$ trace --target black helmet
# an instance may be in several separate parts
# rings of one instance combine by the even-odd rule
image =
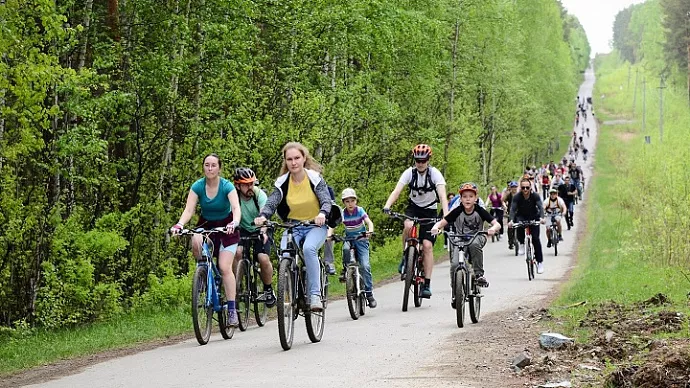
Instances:
[[[233,180],[235,184],[242,183],[249,184],[253,184],[256,180],[256,176],[252,169],[244,167],[236,168],[234,175]]]

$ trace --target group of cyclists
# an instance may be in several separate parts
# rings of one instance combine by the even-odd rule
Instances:
[[[321,295],[319,252],[337,225],[344,222],[346,236],[372,235],[374,227],[365,210],[357,204],[358,198],[353,187],[342,190],[339,205],[335,200],[333,191],[322,176],[322,167],[302,144],[293,141],[282,148],[282,167],[269,195],[258,187],[256,174],[248,167],[236,168],[231,181],[222,177],[222,161],[218,155],[210,154],[203,158],[203,177],[192,184],[188,193],[185,208],[177,223],[170,230],[172,234],[179,234],[192,219],[198,205],[202,211],[195,226],[206,228],[225,227],[225,233],[212,233],[211,238],[226,293],[227,325],[235,327],[239,324],[235,301],[236,288],[233,268],[242,256],[243,244],[250,244],[260,268],[263,292],[257,300],[271,307],[277,303],[272,284],[273,268],[270,258],[274,235],[264,224],[276,213],[283,222],[301,222],[292,230],[295,244],[301,245],[307,273],[306,303],[311,311],[321,311],[324,307]],[[442,173],[430,164],[433,152],[429,145],[419,144],[412,149],[413,166],[405,169],[382,209],[387,215],[404,190],[408,189],[408,199],[404,214],[408,217],[439,220],[420,225],[418,237],[421,242],[424,271],[424,281],[420,297],[432,297],[431,278],[434,264],[433,249],[437,235],[450,228],[464,235],[472,235],[484,230],[485,223],[490,225],[486,232],[500,240],[504,232],[504,215],[508,218],[508,248],[518,243],[520,252],[524,250],[525,229],[512,227],[515,223],[535,220],[549,224],[553,214],[558,225],[558,237],[562,239],[561,215],[566,215],[568,230],[573,226],[573,208],[576,198],[581,197],[584,174],[576,162],[577,150],[581,148],[587,154],[581,138],[574,134],[569,153],[558,165],[552,161],[547,165],[527,167],[519,181],[509,181],[501,192],[493,185],[485,201],[480,198],[478,186],[471,182],[462,183],[457,193],[446,194],[446,181]],[[369,243],[366,238],[352,242],[362,270],[367,301],[371,308],[376,307],[369,257]],[[478,286],[485,287],[489,285],[483,266],[483,248],[488,241],[483,235],[473,241],[469,251]],[[538,225],[532,225],[531,232],[538,273],[545,272]],[[331,243],[325,246],[326,264],[329,275],[335,275]],[[200,260],[202,240],[201,235],[194,235],[191,242],[194,256]],[[403,247],[414,224],[411,220],[405,219],[402,239]],[[349,246],[344,246],[343,265],[349,263]],[[587,114],[584,103],[578,105],[577,124],[581,113]],[[260,235],[261,239],[241,240],[240,236]],[[402,273],[406,265],[404,253],[398,269]],[[288,245],[284,233],[280,242],[281,249]]]

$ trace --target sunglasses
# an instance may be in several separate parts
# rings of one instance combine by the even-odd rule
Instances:
[[[423,164],[428,162],[430,160],[428,159],[417,159],[416,158],[415,163]]]
[[[528,186],[522,186],[521,189],[524,190],[529,190],[532,189]]]

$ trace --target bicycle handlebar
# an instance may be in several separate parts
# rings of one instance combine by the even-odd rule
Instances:
[[[422,224],[433,223],[437,222],[441,219],[437,218],[425,218],[411,217],[404,214],[393,212],[392,212],[388,215],[392,218],[403,220],[410,220],[416,223]]]
[[[529,221],[523,221],[515,223],[513,223],[512,228],[517,228],[531,226],[537,226],[541,225],[541,222],[536,220],[531,220]]]
[[[359,235],[355,236],[347,236],[333,235],[329,237],[328,238],[336,242],[350,242],[365,239],[376,234],[372,233],[366,232],[361,232]]]
[[[286,222],[280,223],[282,222],[275,222],[268,220],[262,225],[255,225],[261,227],[265,227],[273,229],[277,228],[292,229],[299,226],[317,226],[313,221],[306,221]]]
[[[453,245],[459,248],[462,248],[471,244],[475,240],[477,236],[484,235],[485,237],[489,233],[485,231],[479,231],[474,234],[459,234],[443,231],[444,234],[448,237],[448,241]],[[461,239],[466,240],[461,242],[457,242],[456,239]]]
[[[192,235],[197,234],[208,235],[214,233],[226,233],[228,228],[224,227],[219,227],[208,229],[207,229],[200,227],[201,228],[189,229],[183,229],[178,232],[177,235],[183,236],[184,235]]]

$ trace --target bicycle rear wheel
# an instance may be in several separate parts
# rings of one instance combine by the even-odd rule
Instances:
[[[263,327],[267,320],[267,316],[268,308],[265,302],[257,301],[253,301],[254,315],[256,322],[259,327]],[[253,270],[255,282],[253,282],[253,295],[258,296],[258,280],[261,280],[260,274],[254,266]]]
[[[552,244],[554,248],[554,255],[557,256],[558,254],[558,249],[559,237],[558,233],[557,228],[554,227],[551,232],[552,240]]]
[[[281,345],[284,350],[289,350],[292,346],[294,334],[294,324],[296,312],[295,307],[295,300],[293,280],[293,274],[291,268],[291,259],[282,259],[279,265],[277,291],[277,301],[276,305],[279,336]]]
[[[240,330],[245,331],[249,324],[250,300],[251,298],[249,272],[249,268],[246,260],[240,260],[237,267],[236,276],[236,304]]]
[[[359,295],[359,300],[360,300],[359,304],[360,308],[359,312],[361,316],[365,315],[366,306],[367,304],[366,295],[364,291],[364,282],[363,278],[360,273],[360,289],[361,291]]]
[[[405,255],[406,259],[405,276],[404,289],[402,305],[402,311],[406,312],[408,308],[409,295],[414,275],[415,261],[416,257],[416,249],[413,247],[408,247]]]
[[[211,331],[213,308],[208,302],[207,282],[208,270],[208,266],[201,265],[196,268],[193,280],[192,291],[192,317],[194,330],[197,341],[201,345],[208,343],[210,337]]]
[[[460,269],[454,272],[455,279],[454,286],[456,313],[456,320],[458,328],[463,328],[465,319],[465,308],[466,294],[465,292],[466,272],[464,269]]]
[[[480,288],[476,284],[475,280],[474,275],[470,285],[470,290],[468,302],[469,302],[469,308],[470,316],[472,323],[478,323],[480,314],[481,306],[481,295]]]
[[[361,309],[360,306],[360,299],[357,293],[356,278],[356,273],[354,272],[352,267],[348,266],[347,270],[346,281],[346,292],[347,298],[348,308],[350,315],[353,320],[357,320],[359,318]]]
[[[235,331],[235,327],[227,326],[227,312],[226,308],[222,308],[217,314],[219,327],[220,332],[223,338],[227,340],[232,338]],[[222,281],[218,291],[219,295],[220,305],[225,306],[227,299],[225,290]]]
[[[320,311],[315,311],[307,310],[305,313],[306,327],[308,336],[312,343],[320,342],[324,331],[326,308],[328,297],[328,280],[324,265],[320,263],[321,295],[324,310]]]

